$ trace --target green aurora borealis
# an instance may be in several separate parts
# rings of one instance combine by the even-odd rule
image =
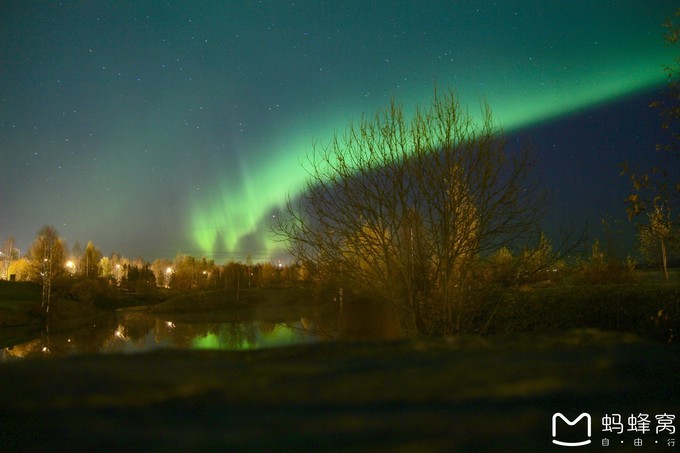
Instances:
[[[393,2],[208,2],[186,5],[181,2],[114,3],[101,1],[55,4],[11,2],[2,8],[0,138],[3,142],[0,189],[0,236],[14,235],[25,248],[41,224],[52,223],[69,242],[93,240],[106,253],[116,251],[149,259],[185,252],[225,261],[251,255],[256,261],[281,256],[281,245],[269,239],[268,221],[289,192],[294,195],[306,178],[300,163],[315,141],[326,143],[351,120],[386,106],[392,95],[406,107],[428,102],[435,87],[455,90],[472,112],[486,98],[505,131],[515,131],[664,85],[663,67],[675,57],[663,43],[661,22],[674,11],[675,2],[601,1],[522,2],[403,1]],[[548,150],[537,149],[539,157],[550,163]],[[611,155],[612,167],[621,160]]]

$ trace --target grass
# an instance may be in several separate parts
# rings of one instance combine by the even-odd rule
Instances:
[[[550,420],[554,412],[577,408],[597,418],[609,412],[657,414],[676,411],[678,406],[677,379],[680,368],[678,341],[671,345],[647,342],[634,335],[611,331],[628,331],[666,342],[669,334],[680,331],[680,285],[643,283],[623,285],[555,286],[524,291],[506,290],[485,293],[487,305],[478,307],[478,321],[496,335],[409,339],[389,342],[331,342],[243,352],[203,351],[160,351],[148,354],[83,355],[62,360],[31,360],[0,366],[0,394],[5,395],[0,412],[0,444],[9,449],[67,448],[77,445],[84,449],[124,449],[132,443],[161,450],[376,449],[488,451],[492,450],[539,451],[550,447]],[[210,292],[181,295],[160,305],[158,309],[194,312],[235,301],[235,294]],[[0,286],[0,318],[39,301],[40,286]],[[237,301],[244,304],[255,300],[281,304],[303,300],[304,290],[242,290]]]
[[[41,286],[37,284],[29,282],[18,282],[0,281],[0,302],[11,301],[40,301],[41,297]]]
[[[25,282],[12,282],[0,281],[0,326],[17,326],[31,324],[35,324],[37,320],[36,315],[40,310],[41,298],[41,286],[33,283]]]
[[[644,341],[632,335],[583,330],[549,334],[527,333],[491,337],[429,338],[384,342],[329,342],[251,351],[161,351],[145,354],[82,355],[61,360],[28,360],[0,366],[0,427],[0,444],[7,450],[79,449],[117,451],[133,445],[152,450],[191,451],[347,450],[354,451],[547,451],[551,446],[550,421],[557,410],[571,417],[585,410],[596,420],[608,412],[658,414],[678,412],[677,376],[680,372],[679,349]],[[602,434],[593,429],[593,443],[599,443]],[[651,444],[658,438],[648,432],[644,442]],[[621,437],[632,444],[632,437]]]
[[[41,328],[42,320],[39,315],[41,311],[41,286],[33,283],[25,282],[14,282],[0,281],[0,347],[16,344],[34,338],[36,330]]]
[[[593,328],[609,331],[632,332],[645,338],[663,342],[677,341],[680,333],[680,285],[675,283],[649,284],[614,285],[559,286],[548,288],[540,288],[525,292],[509,291],[487,297],[486,306],[480,313],[488,319],[490,313],[495,309],[493,317],[486,327],[489,333],[526,332],[576,328]]]

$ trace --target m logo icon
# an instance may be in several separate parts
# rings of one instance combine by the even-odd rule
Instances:
[[[587,445],[591,443],[590,436],[591,438],[591,416],[587,413],[582,413],[573,421],[568,420],[562,413],[555,413],[552,417],[552,435],[553,439],[552,442],[557,445],[569,447],[575,447]],[[556,439],[557,435],[557,420],[558,418],[562,419],[566,425],[573,427],[585,417],[587,424],[587,439],[579,441],[561,441]],[[575,428],[572,428],[569,436],[570,440],[574,436],[573,432]]]

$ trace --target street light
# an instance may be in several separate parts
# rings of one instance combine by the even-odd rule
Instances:
[[[173,271],[172,267],[167,267],[165,271],[165,288],[169,288],[169,285],[170,281]]]

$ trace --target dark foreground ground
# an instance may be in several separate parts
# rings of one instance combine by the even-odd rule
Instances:
[[[556,334],[521,334],[500,337],[422,340],[418,339],[384,343],[351,343],[335,342],[247,352],[167,351],[136,355],[92,356],[10,363],[0,366],[0,451],[33,450],[147,451],[318,450],[338,449],[428,451],[523,451],[570,450],[552,445],[551,422],[555,411],[573,419],[584,411],[592,415],[592,447],[600,451],[627,451],[636,436],[645,443],[633,451],[680,451],[680,432],[655,434],[655,414],[675,414],[674,426],[680,430],[680,349],[644,341],[629,335],[579,330]],[[602,433],[602,416],[621,413],[624,425],[629,414],[650,413],[651,433]],[[561,424],[559,435],[585,436],[573,430],[582,428]],[[605,436],[611,443],[609,449],[601,446]],[[668,447],[668,438],[675,438],[676,447]]]

